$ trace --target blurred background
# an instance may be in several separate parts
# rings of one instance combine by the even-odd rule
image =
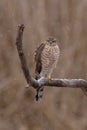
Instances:
[[[52,36],[56,38],[58,42],[60,49],[60,58],[56,69],[53,74],[53,77],[60,78],[80,78],[87,79],[87,60],[86,62],[87,54],[87,0],[12,0],[0,0],[0,130],[77,130],[87,130],[87,98],[84,94],[81,89],[71,88],[55,88],[45,87],[44,96],[42,100],[38,102],[35,101],[35,90],[32,88],[25,89],[27,84],[25,78],[21,69],[20,62],[15,44],[16,37],[17,33],[17,29],[18,25],[24,23],[25,27],[23,39],[23,46],[24,50],[27,60],[29,66],[33,77],[34,75],[35,64],[34,61],[34,52],[36,47],[42,42],[50,36]]]

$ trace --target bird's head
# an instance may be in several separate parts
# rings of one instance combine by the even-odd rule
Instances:
[[[50,37],[46,40],[49,45],[50,43],[50,46],[55,46],[56,44],[56,39],[52,37]]]

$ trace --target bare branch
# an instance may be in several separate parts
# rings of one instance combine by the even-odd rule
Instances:
[[[38,88],[42,86],[57,87],[65,87],[80,88],[87,88],[87,81],[82,79],[53,79],[50,81],[46,80],[48,79],[42,78],[38,80],[36,80],[32,77],[31,76],[30,71],[28,67],[26,59],[22,48],[22,40],[24,28],[24,25],[23,24],[18,27],[18,32],[16,42],[18,52],[21,63],[22,69],[26,80],[28,84],[29,84],[34,88]]]
[[[78,88],[85,87],[83,88],[87,87],[87,81],[82,79],[52,79],[51,81],[47,81],[49,80],[42,78],[44,79],[39,80],[38,83],[39,81],[39,86],[44,86],[57,87],[67,87]]]
[[[23,71],[28,84],[31,83],[31,78],[29,70],[27,64],[26,60],[22,47],[22,40],[24,28],[24,27],[23,23],[22,25],[18,27],[18,32],[16,42],[16,44],[19,56],[21,63],[22,69]]]

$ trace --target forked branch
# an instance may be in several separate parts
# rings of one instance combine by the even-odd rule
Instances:
[[[21,66],[26,80],[28,84],[34,88],[38,88],[42,86],[57,87],[65,87],[80,88],[87,88],[87,81],[83,79],[53,79],[49,82],[47,79],[43,78],[42,78],[38,80],[35,79],[31,76],[30,71],[30,67],[29,69],[27,63],[23,50],[22,45],[23,33],[24,29],[24,25],[23,24],[18,27],[18,32],[16,42],[16,44],[19,56],[21,62]]]

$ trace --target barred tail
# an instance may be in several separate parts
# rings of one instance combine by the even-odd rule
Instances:
[[[37,89],[36,100],[37,101],[41,98],[43,97],[43,93],[44,87],[41,87]]]
[[[37,92],[35,98],[36,96],[36,101],[40,100],[39,99],[43,97],[43,93],[44,87],[39,87],[41,88],[37,88],[36,91]],[[35,78],[36,80],[40,79],[40,74],[36,72],[35,74]]]

